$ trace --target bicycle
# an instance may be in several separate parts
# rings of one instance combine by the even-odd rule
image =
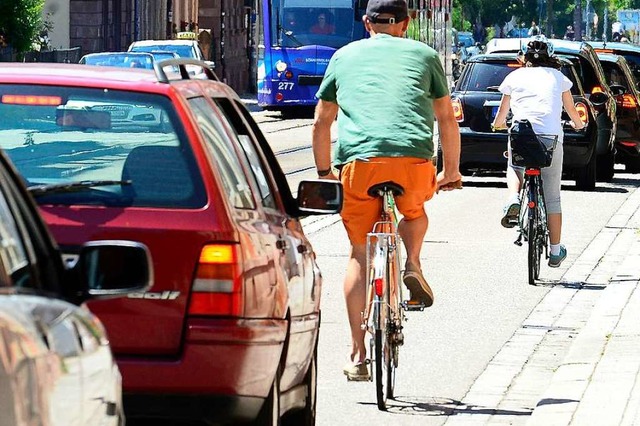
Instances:
[[[549,259],[549,233],[541,170],[543,168],[551,165],[554,150],[558,139],[558,135],[540,135],[536,134],[520,135],[514,137],[510,132],[509,141],[511,146],[513,166],[525,167],[523,183],[520,194],[520,212],[518,218],[518,236],[514,244],[522,246],[524,239],[528,244],[528,282],[532,286],[539,277],[540,269],[540,261],[544,249],[545,259]]]
[[[404,191],[401,186],[393,182],[384,182],[372,186],[368,191],[369,196],[381,198],[382,202],[380,217],[368,234],[366,243],[367,251],[366,259],[367,265],[367,304],[362,315],[362,328],[371,334],[370,345],[370,354],[373,354],[375,369],[376,394],[378,409],[385,411],[387,407],[387,400],[394,398],[395,380],[395,371],[398,366],[399,348],[404,344],[403,323],[406,319],[404,311],[422,311],[426,306],[419,301],[403,300],[403,288],[401,284],[401,240],[397,231],[397,215],[394,197],[402,195]]]

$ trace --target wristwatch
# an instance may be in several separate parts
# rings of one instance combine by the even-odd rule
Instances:
[[[325,170],[317,170],[317,173],[319,177],[324,177],[332,173],[332,168],[329,168]]]

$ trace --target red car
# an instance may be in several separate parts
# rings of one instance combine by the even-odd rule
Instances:
[[[277,423],[282,412],[294,425],[315,423],[316,349],[320,319],[321,278],[311,245],[302,231],[300,216],[340,212],[343,190],[337,181],[302,181],[295,199],[271,149],[239,97],[202,63],[181,58],[158,63],[152,71],[76,65],[8,64],[0,67],[0,146],[9,155],[32,192],[59,245],[67,255],[74,255],[86,241],[112,239],[140,241],[150,249],[155,281],[150,291],[130,295],[124,299],[94,302],[89,305],[106,326],[123,378],[125,413],[129,420],[137,417],[232,422],[258,419],[263,424]],[[186,68],[200,63],[207,78],[193,78]],[[180,69],[180,73],[164,72],[164,68]]]

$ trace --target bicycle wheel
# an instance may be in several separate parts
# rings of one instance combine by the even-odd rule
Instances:
[[[541,183],[537,180],[530,185],[529,196],[528,236],[528,281],[532,286],[539,277],[541,256],[542,252],[542,241],[543,235],[540,228],[540,213],[538,208],[539,194],[536,187]]]
[[[376,292],[374,307],[374,314],[377,326],[375,329],[374,342],[375,379],[376,387],[377,405],[380,410],[386,411],[387,407],[386,405],[387,399],[392,397],[393,382],[392,377],[392,373],[393,365],[391,361],[391,351],[389,328],[390,309],[389,300],[389,269],[387,261],[388,253],[388,248],[384,248],[384,253],[380,257],[376,256],[375,262],[384,269],[377,269],[374,285],[379,289]]]

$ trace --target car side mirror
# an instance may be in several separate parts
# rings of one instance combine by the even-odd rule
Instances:
[[[622,95],[626,93],[628,91],[627,90],[624,86],[616,84],[614,84],[609,86],[613,95],[616,96]]]
[[[153,278],[151,258],[148,248],[140,243],[129,241],[91,241],[82,246],[78,259],[73,268],[78,275],[83,299],[112,297],[125,295],[129,293],[147,291],[153,283]]]
[[[303,215],[335,214],[340,212],[342,208],[343,198],[343,188],[340,182],[333,180],[326,180],[321,179],[317,180],[305,180],[299,183],[297,198],[299,212]]]

